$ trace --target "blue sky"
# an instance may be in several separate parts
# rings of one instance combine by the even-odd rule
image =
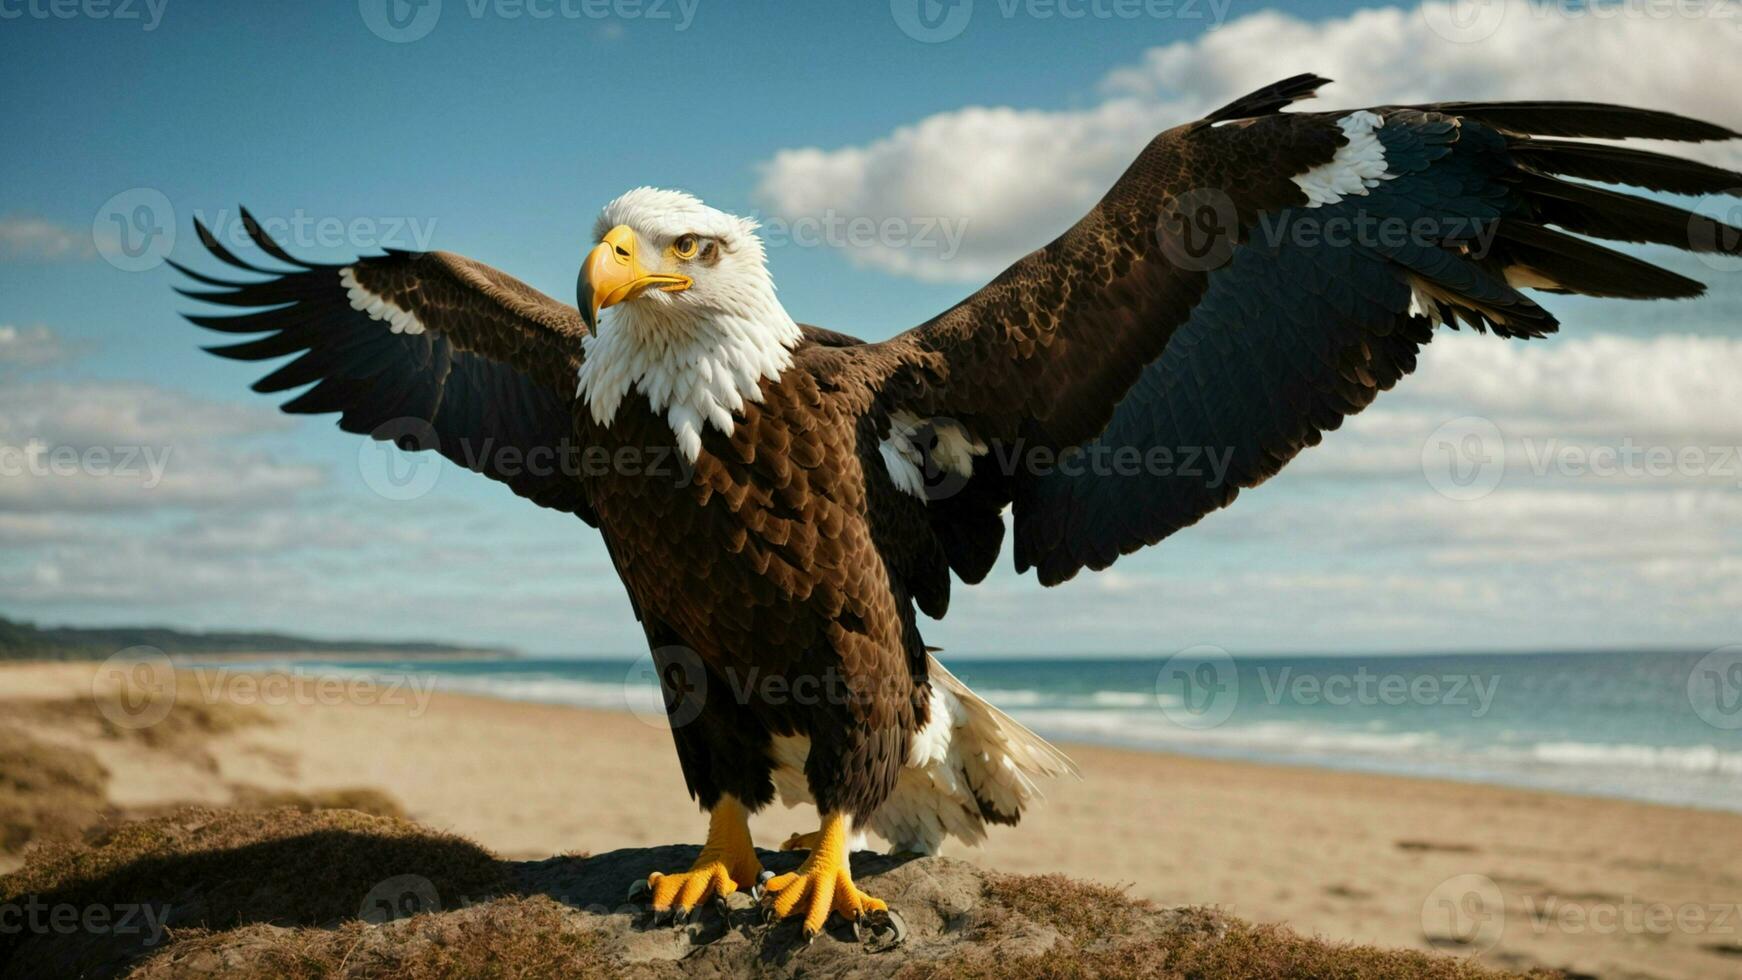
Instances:
[[[115,202],[161,201],[178,235],[171,256],[207,268],[190,231],[196,214],[228,235],[244,202],[301,255],[335,261],[385,245],[459,250],[567,299],[599,205],[636,184],[676,186],[780,228],[808,219],[901,219],[911,241],[771,243],[771,266],[795,317],[879,339],[925,319],[1079,215],[1152,132],[1293,70],[1319,70],[1343,83],[1326,93],[1337,104],[1494,96],[1621,97],[1742,125],[1733,104],[1735,23],[1512,9],[1489,29],[1445,20],[1438,8],[1256,3],[979,0],[943,38],[915,40],[906,3],[442,1],[428,33],[400,44],[377,35],[373,0],[302,4],[134,3],[137,20],[0,0],[4,188],[0,188],[0,448],[156,449],[166,460],[161,478],[114,472],[0,476],[0,614],[52,622],[279,628],[322,634],[509,644],[540,653],[632,651],[640,637],[592,531],[464,472],[448,471],[418,500],[385,500],[366,479],[381,454],[319,418],[286,418],[246,388],[263,370],[202,355],[167,266],[129,272],[113,263]],[[1432,348],[1419,378],[1233,509],[1103,575],[1048,592],[1004,572],[978,590],[959,589],[950,620],[927,628],[931,640],[957,652],[1167,652],[1206,642],[1236,651],[1485,649],[1737,643],[1738,481],[1719,457],[1742,442],[1737,386],[1739,276],[1674,255],[1665,259],[1715,285],[1710,301],[1653,308],[1550,300],[1570,326],[1563,338],[1531,346],[1457,336]],[[1420,460],[1433,434],[1468,415],[1492,422],[1506,442],[1505,471],[1492,493],[1461,502],[1436,491]],[[1701,464],[1665,475],[1532,465],[1568,447],[1697,449]],[[921,232],[940,223],[962,235],[944,248]]]

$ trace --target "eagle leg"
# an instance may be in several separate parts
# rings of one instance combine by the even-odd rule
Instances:
[[[748,811],[735,797],[724,795],[710,813],[708,837],[697,859],[688,871],[670,875],[655,872],[645,881],[652,894],[652,904],[656,921],[671,913],[677,921],[685,920],[694,908],[711,898],[722,898],[733,893],[741,886],[751,886],[758,882],[763,870],[753,847],[748,824]]]
[[[870,913],[888,913],[888,904],[861,891],[854,885],[850,873],[848,842],[851,835],[850,818],[842,813],[824,814],[821,829],[814,835],[808,835],[809,854],[796,871],[774,877],[765,883],[764,907],[776,917],[783,918],[802,913],[804,934],[812,938],[821,932],[831,912],[838,912],[851,923]]]

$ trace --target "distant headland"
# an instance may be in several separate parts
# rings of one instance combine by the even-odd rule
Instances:
[[[353,639],[318,639],[282,633],[231,631],[192,631],[159,626],[53,627],[0,617],[0,660],[98,660],[130,648],[148,647],[177,658],[273,656],[344,657],[459,657],[508,658],[518,656],[517,650],[501,647],[475,647],[417,640],[388,642]]]

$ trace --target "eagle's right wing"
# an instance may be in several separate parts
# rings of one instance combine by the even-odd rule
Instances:
[[[405,450],[434,450],[456,463],[504,483],[521,496],[597,524],[574,469],[579,457],[572,419],[575,381],[587,332],[578,311],[493,268],[452,253],[394,251],[342,265],[314,265],[290,257],[245,210],[241,217],[254,244],[272,258],[296,267],[287,273],[259,267],[237,258],[203,226],[195,226],[209,252],[230,266],[269,278],[234,282],[175,267],[213,291],[179,290],[195,300],[249,310],[237,315],[186,315],[191,322],[215,331],[262,336],[207,350],[227,358],[254,361],[299,354],[252,386],[256,392],[274,393],[312,384],[281,407],[296,414],[338,413],[341,429],[393,441]]]
[[[1742,175],[1656,153],[1540,137],[1720,140],[1738,136],[1724,127],[1650,110],[1571,102],[1455,103],[1328,113],[1281,112],[1325,82],[1311,75],[1287,79],[1154,139],[1096,207],[1075,226],[930,322],[855,354],[882,399],[896,484],[923,494],[955,572],[969,583],[984,576],[999,553],[1005,506],[1013,508],[1016,565],[1052,585],[1163,539],[1264,481],[1411,371],[1435,324],[1453,319],[1509,337],[1537,337],[1556,330],[1557,320],[1521,289],[1645,299],[1695,296],[1701,283],[1591,242],[1586,237],[1661,244],[1701,252],[1742,254],[1742,230],[1661,202],[1560,179],[1559,174],[1682,193],[1739,193]],[[934,493],[911,457],[947,472]]]

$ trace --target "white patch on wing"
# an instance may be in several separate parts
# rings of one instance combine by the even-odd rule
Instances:
[[[1002,815],[1015,817],[1040,798],[1037,778],[1077,773],[1074,764],[1054,747],[976,695],[932,657],[927,656],[932,695],[927,723],[910,742],[908,759],[889,798],[862,825],[889,843],[893,852],[936,854],[948,836],[975,845],[986,837],[984,805]],[[787,806],[812,802],[803,768],[810,748],[807,738],[776,736],[770,752],[775,766],[772,780]]]
[[[918,457],[918,451],[904,440],[887,439],[880,441],[879,448],[892,481],[896,487],[906,493],[924,499],[926,495],[919,461],[913,457]]]
[[[1414,316],[1426,317],[1437,326],[1442,322],[1437,301],[1432,296],[1425,292],[1417,282],[1412,281],[1410,303],[1408,311],[1409,315]]]
[[[922,499],[926,498],[924,474],[927,451],[916,442],[923,431],[929,430],[937,441],[930,451],[931,460],[936,466],[962,476],[972,476],[973,458],[988,452],[987,445],[956,421],[940,419],[924,420],[909,411],[899,410],[891,414],[889,435],[878,445],[892,481],[898,489]]]
[[[1337,121],[1347,140],[1337,151],[1331,161],[1291,178],[1308,196],[1308,208],[1337,203],[1350,195],[1364,195],[1381,181],[1392,177],[1387,171],[1384,146],[1375,132],[1385,124],[1383,118],[1373,111],[1361,110],[1343,117]]]
[[[395,334],[422,334],[426,327],[409,311],[402,309],[390,301],[373,293],[358,283],[352,267],[345,267],[340,270],[340,284],[346,291],[351,308],[365,313],[374,320],[387,322],[390,331]]]

